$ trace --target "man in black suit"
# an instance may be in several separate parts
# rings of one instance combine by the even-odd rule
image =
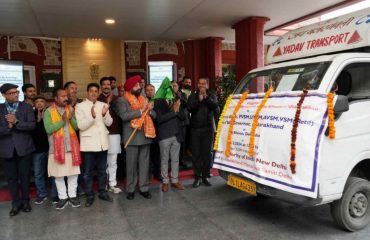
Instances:
[[[192,187],[199,187],[202,182],[206,186],[212,186],[207,177],[210,175],[211,156],[213,137],[216,128],[215,125],[214,112],[216,112],[218,108],[218,104],[217,97],[212,92],[208,90],[208,78],[200,78],[198,81],[198,89],[189,96],[188,102],[187,106],[191,114],[190,127],[191,125],[191,144],[194,166],[195,180]]]
[[[5,99],[5,103],[0,104],[0,156],[3,163],[3,167],[8,183],[9,191],[12,198],[12,208],[8,215],[13,216],[17,215],[21,209],[25,212],[30,212],[31,210],[29,192],[30,169],[32,162],[31,158],[32,153],[35,149],[31,133],[35,128],[36,124],[35,117],[32,107],[28,104],[24,102],[19,102],[19,92],[17,85],[6,83],[1,86],[0,89],[2,95]],[[19,195],[18,186],[18,179],[20,180],[21,190],[21,196]]]

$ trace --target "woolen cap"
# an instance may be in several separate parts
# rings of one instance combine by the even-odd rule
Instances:
[[[5,93],[9,90],[15,88],[17,89],[18,87],[17,85],[9,83],[7,83],[3,84],[0,88],[0,92],[2,93]]]
[[[42,99],[46,101],[46,98],[42,95],[38,95],[32,100],[36,101],[38,99]]]
[[[137,83],[141,80],[141,76],[137,75],[134,76],[129,78],[125,81],[124,87],[125,91],[131,91],[136,84]]]

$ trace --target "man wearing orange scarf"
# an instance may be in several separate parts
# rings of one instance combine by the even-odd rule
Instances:
[[[123,125],[123,144],[127,143],[133,131],[137,130],[135,134],[129,143],[126,149],[127,188],[127,199],[130,200],[134,199],[134,194],[137,183],[137,175],[139,175],[139,184],[140,194],[145,198],[150,199],[151,195],[149,192],[149,159],[150,145],[155,135],[154,125],[152,120],[155,116],[155,112],[153,110],[153,103],[148,102],[147,98],[141,95],[141,89],[139,83],[141,76],[135,76],[126,80],[124,86],[125,92],[124,96],[115,101],[113,108],[117,114],[122,119]]]
[[[67,92],[63,89],[57,89],[54,93],[55,102],[44,112],[44,126],[49,138],[49,149],[48,170],[49,176],[55,177],[55,181],[58,193],[59,201],[56,205],[56,209],[59,210],[63,209],[70,203],[74,207],[80,207],[80,202],[76,196],[77,192],[77,179],[80,172],[80,168],[81,160],[79,142],[75,130],[77,130],[77,124],[73,108],[67,104],[68,102]],[[65,177],[67,177],[67,187],[65,181]]]

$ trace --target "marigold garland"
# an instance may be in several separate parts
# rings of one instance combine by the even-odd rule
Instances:
[[[274,90],[272,86],[270,86],[270,87],[266,93],[265,94],[263,99],[259,105],[254,115],[251,129],[249,143],[249,150],[248,152],[251,157],[254,155],[255,135],[256,130],[258,126],[259,117],[260,113],[267,101],[269,97],[273,91]]]
[[[216,152],[218,149],[218,145],[221,132],[222,125],[224,117],[231,102],[233,95],[229,95],[229,96],[226,101],[222,112],[219,118],[216,134],[215,138],[214,149]]]
[[[291,133],[291,142],[290,161],[290,168],[292,173],[294,174],[297,172],[295,171],[296,165],[295,159],[296,153],[296,146],[297,132],[300,116],[301,112],[301,108],[305,98],[307,96],[308,92],[307,88],[304,88],[303,92],[301,95],[299,102],[297,103],[297,107],[293,123],[293,125]]]
[[[328,112],[328,119],[329,137],[331,139],[335,139],[336,132],[334,122],[335,124],[334,106],[333,101],[334,97],[334,93],[333,92],[329,92],[327,96]]]
[[[233,130],[237,112],[238,112],[243,102],[244,102],[248,95],[248,91],[247,91],[243,93],[238,102],[232,114],[230,121],[227,137],[225,153],[226,156],[229,157],[231,152],[231,146]]]

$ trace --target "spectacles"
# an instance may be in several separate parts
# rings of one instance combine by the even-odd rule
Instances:
[[[16,92],[9,92],[5,94],[7,94],[13,96],[20,94],[19,93],[19,91],[14,91]]]

